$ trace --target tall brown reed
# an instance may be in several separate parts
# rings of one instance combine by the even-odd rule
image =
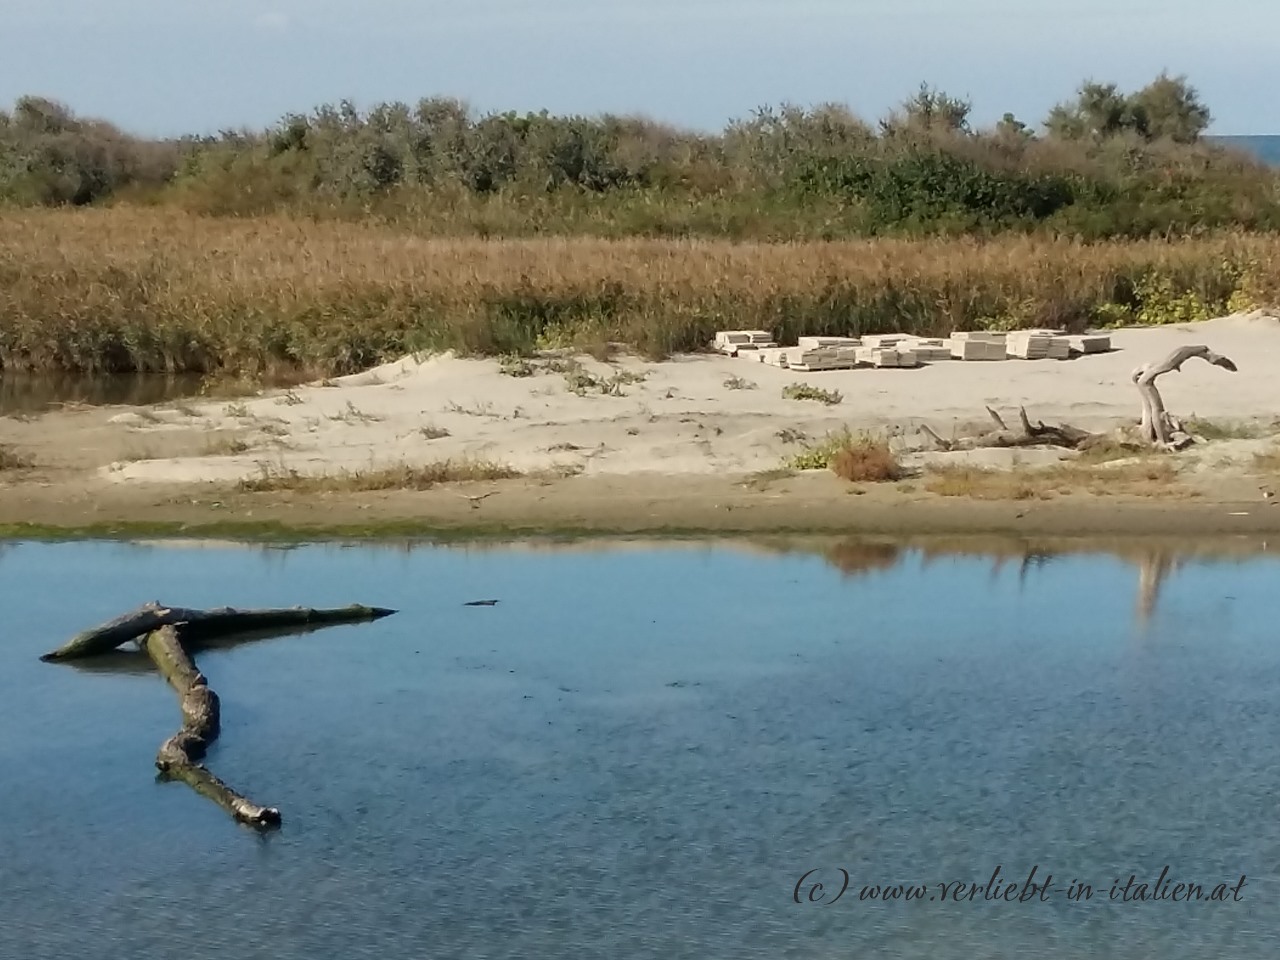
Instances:
[[[281,216],[240,219],[193,218],[168,208],[118,208],[0,213],[0,362],[4,367],[82,371],[188,371],[242,373],[287,366],[343,373],[426,347],[485,353],[620,340],[652,355],[702,347],[722,327],[763,327],[785,342],[802,333],[946,332],[959,327],[1072,325],[1121,320],[1191,319],[1274,297],[1280,270],[1280,239],[1233,233],[1179,241],[1091,243],[1022,236],[990,239],[878,240],[774,244],[665,240],[544,239],[499,241],[419,238],[386,225],[318,222]]]

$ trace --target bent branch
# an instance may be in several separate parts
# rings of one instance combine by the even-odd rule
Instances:
[[[1010,429],[1002,417],[990,407],[986,410],[997,428],[979,434],[947,440],[927,425],[921,425],[920,431],[930,437],[937,446],[945,451],[1038,446],[1055,446],[1071,449],[1079,449],[1098,440],[1100,436],[1067,424],[1057,425],[1047,425],[1041,421],[1032,424],[1023,406],[1019,408],[1019,430]]]
[[[240,610],[229,608],[206,610],[163,606],[156,600],[102,625],[82,632],[57,649],[41,656],[41,661],[52,662],[92,656],[108,652],[131,640],[135,640],[165,626],[183,624],[183,639],[204,640],[250,631],[312,625],[324,625],[375,620],[395,612],[389,609],[356,605],[333,609],[292,608],[259,610]]]
[[[281,817],[278,809],[253,803],[228,786],[200,763],[210,746],[220,733],[220,703],[216,693],[209,688],[206,679],[184,650],[177,627],[168,625],[147,634],[143,641],[144,648],[161,673],[178,694],[183,718],[182,728],[159,747],[155,764],[165,778],[181,780],[228,811],[237,821],[261,828],[280,825]]]
[[[274,610],[241,611],[228,608],[208,610],[168,607],[153,602],[91,630],[84,631],[56,650],[40,658],[46,661],[69,660],[105,655],[133,639],[177,693],[183,718],[181,729],[160,746],[155,762],[162,778],[180,780],[230,813],[237,821],[260,828],[277,827],[282,820],[278,809],[253,803],[211,773],[201,762],[220,731],[220,701],[191,657],[191,648],[218,638],[313,628],[322,625],[379,619],[396,612],[390,609],[357,605],[334,609],[295,608]]]
[[[1188,359],[1199,358],[1234,373],[1238,369],[1234,362],[1204,345],[1189,345],[1178,348],[1157,364],[1148,363],[1133,371],[1130,378],[1139,391],[1142,406],[1140,426],[1140,434],[1144,441],[1165,450],[1180,450],[1193,442],[1192,438],[1183,431],[1181,423],[1167,413],[1155,382],[1158,377],[1170,372],[1178,371]]]

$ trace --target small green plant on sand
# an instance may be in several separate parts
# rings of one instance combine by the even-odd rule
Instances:
[[[525,358],[515,355],[507,355],[499,358],[499,369],[502,374],[518,378],[530,377],[538,372],[537,366]]]
[[[800,400],[815,400],[827,405],[837,405],[843,400],[842,396],[838,391],[822,389],[806,383],[797,383],[783,387],[782,394],[783,399]]]

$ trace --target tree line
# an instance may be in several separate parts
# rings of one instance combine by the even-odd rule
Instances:
[[[476,116],[463,102],[441,98],[381,104],[362,112],[348,101],[285,117],[269,129],[155,140],[132,136],[103,120],[80,118],[64,104],[25,96],[0,115],[0,202],[22,205],[79,205],[125,201],[175,203],[199,213],[244,215],[287,210],[319,215],[388,217],[434,232],[593,232],[617,235],[748,235],[783,238],[1040,230],[1091,237],[1192,233],[1225,225],[1266,231],[1280,226],[1275,172],[1249,157],[1204,140],[1212,115],[1185,77],[1164,75],[1128,94],[1115,85],[1088,81],[1034,128],[1010,114],[986,129],[971,124],[972,103],[924,85],[881,120],[868,123],[843,105],[765,107],[713,134],[694,133],[636,117],[498,113]]]

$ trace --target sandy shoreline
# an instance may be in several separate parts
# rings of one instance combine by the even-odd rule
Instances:
[[[1280,320],[1252,314],[1181,326],[1114,331],[1112,352],[1065,361],[942,362],[915,370],[787,371],[742,359],[698,354],[655,364],[628,357],[532,371],[446,355],[391,364],[356,376],[233,401],[197,401],[142,408],[70,408],[31,418],[0,418],[0,442],[35,461],[34,469],[0,473],[0,525],[82,529],[122,523],[200,527],[278,525],[353,529],[397,526],[427,530],[732,531],[1142,533],[1192,534],[1280,532],[1280,512],[1258,492],[1266,486],[1247,469],[1256,454],[1271,449],[1280,430]],[[1059,451],[984,452],[974,455],[932,453],[918,428],[923,422],[945,436],[986,420],[985,405],[1011,412],[1024,403],[1032,417],[1101,431],[1135,419],[1138,398],[1128,375],[1137,366],[1186,343],[1205,343],[1238,362],[1235,375],[1194,360],[1161,381],[1167,405],[1178,415],[1253,427],[1251,437],[1207,443],[1175,457],[1190,495],[1167,499],[1072,494],[1044,500],[983,501],[931,495],[913,483],[851,487],[826,472],[761,477],[833,430],[887,431],[908,466],[969,459],[995,466],[1057,464]],[[463,459],[501,462],[532,476],[420,491],[314,494],[236,492],[237,480],[281,473],[328,474]],[[843,394],[839,404],[781,399],[782,387],[801,381]],[[466,498],[488,493],[478,506]]]

